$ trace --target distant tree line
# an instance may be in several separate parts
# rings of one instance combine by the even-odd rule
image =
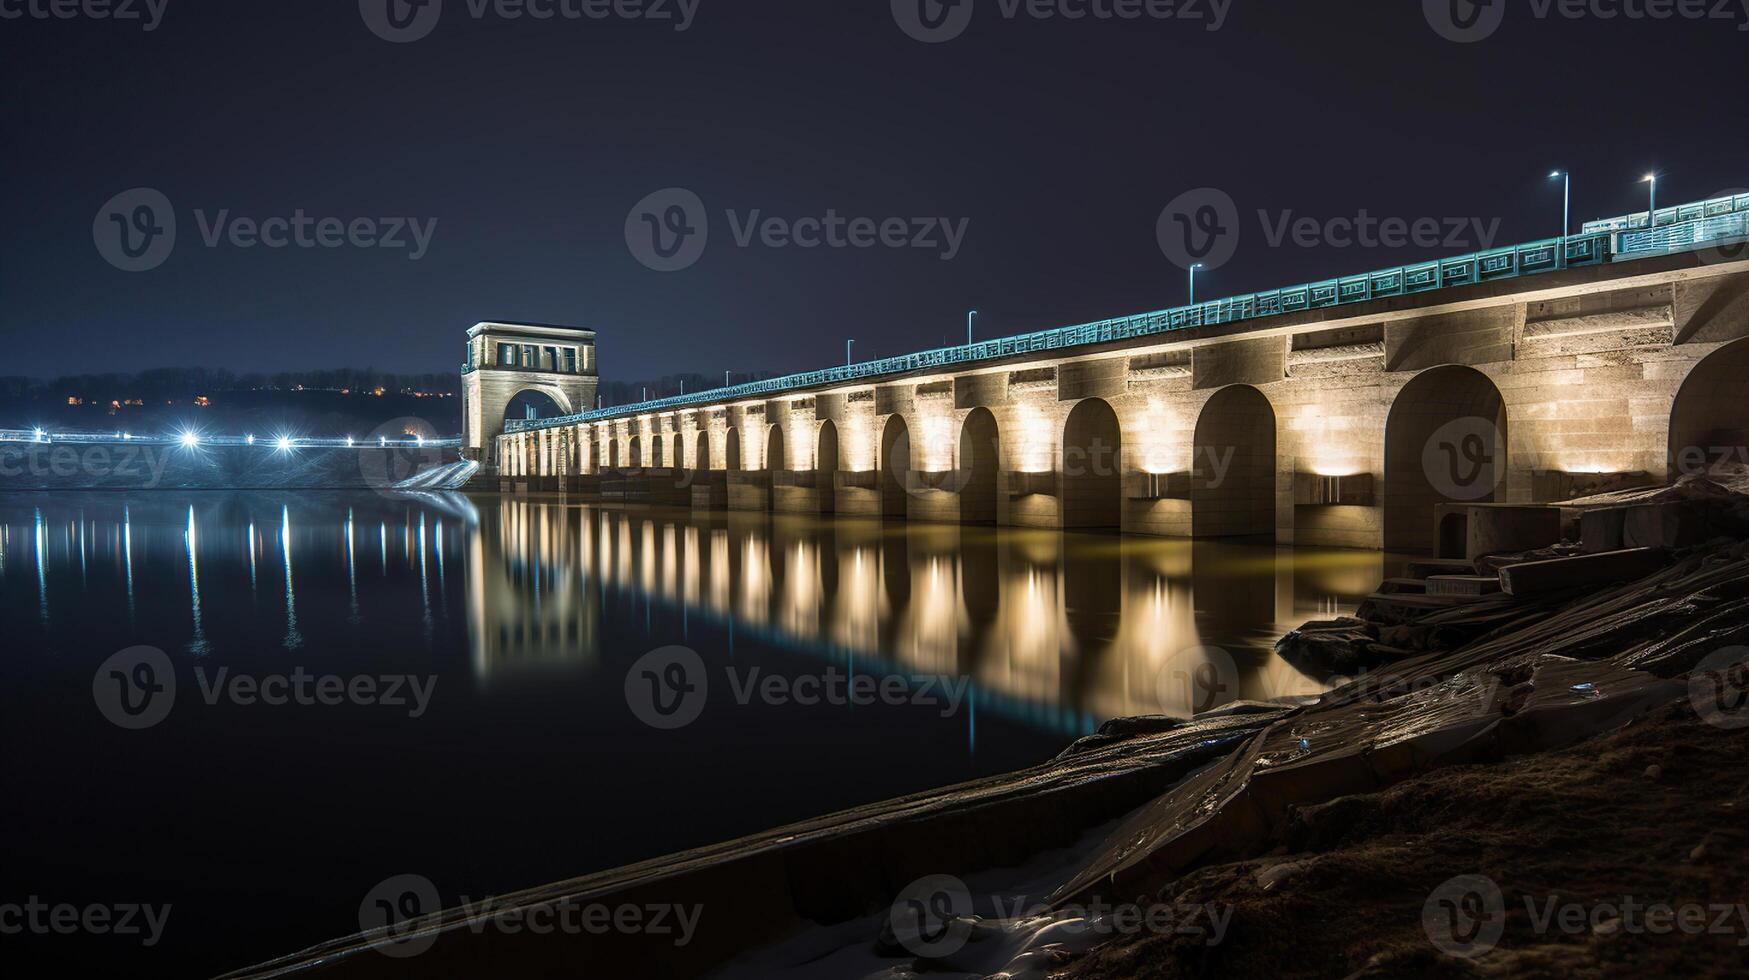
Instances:
[[[723,387],[724,379],[722,375],[709,376],[698,373],[681,373],[650,380],[628,381],[601,381],[598,391],[605,406],[633,404],[645,398],[652,399],[672,397],[684,393],[690,394]],[[730,384],[736,385],[769,378],[775,376],[770,372],[755,373],[737,372],[729,375]]]
[[[148,402],[182,401],[227,392],[271,389],[288,390],[297,388],[371,391],[380,387],[391,393],[406,389],[434,393],[459,394],[460,378],[454,373],[407,374],[355,368],[241,374],[224,369],[192,368],[160,368],[131,373],[67,375],[48,380],[20,377],[0,377],[0,400],[66,402],[68,398],[78,398],[88,402],[137,399]]]

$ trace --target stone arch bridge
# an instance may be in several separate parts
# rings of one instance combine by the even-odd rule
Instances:
[[[1749,196],[1664,211],[1651,229],[1643,215],[1588,226],[1584,235],[1266,294],[526,424],[512,421],[496,452],[507,490],[564,492],[689,506],[1198,537],[1249,537],[1320,546],[1426,550],[1434,544],[1434,505],[1444,502],[1547,502],[1749,461]]]

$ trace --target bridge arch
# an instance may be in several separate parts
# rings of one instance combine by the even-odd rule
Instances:
[[[740,435],[736,427],[729,427],[726,433],[724,458],[726,471],[738,471],[742,469],[742,449]]]
[[[907,517],[907,489],[910,472],[915,468],[912,459],[910,430],[902,416],[896,413],[889,416],[882,430],[879,454],[879,487],[881,502],[881,517],[902,518]]]
[[[571,403],[564,391],[556,386],[542,385],[531,385],[519,388],[505,403],[502,420],[509,421],[528,419],[550,419],[572,414]]]
[[[1449,365],[1427,369],[1410,380],[1395,397],[1386,422],[1383,500],[1384,546],[1387,550],[1429,552],[1435,547],[1434,510],[1436,504],[1450,502],[1493,502],[1502,496],[1509,461],[1508,420],[1504,400],[1496,384],[1486,375],[1471,367]]]
[[[1116,411],[1107,400],[1095,397],[1078,401],[1065,421],[1059,461],[1060,498],[1063,528],[1120,530],[1122,522],[1123,481],[1122,476],[1123,441],[1121,427]]]
[[[837,428],[833,421],[826,419],[819,422],[816,438],[814,473],[819,503],[819,511],[823,514],[836,513],[836,474],[839,468],[839,444]]]
[[[653,468],[663,468],[667,464],[664,453],[665,445],[663,434],[657,433],[652,438],[652,457],[651,464]]]
[[[633,435],[629,441],[629,469],[639,469],[643,468],[642,439],[641,435]]]
[[[1675,397],[1670,418],[1668,454],[1668,475],[1672,482],[1684,475],[1702,474],[1724,468],[1749,469],[1749,338],[1724,345],[1698,362],[1688,375]]]
[[[957,464],[959,488],[960,522],[967,524],[993,525],[997,522],[999,510],[998,501],[1001,448],[1000,432],[994,413],[987,408],[972,409],[961,425]]]
[[[1277,418],[1269,399],[1256,387],[1240,384],[1222,388],[1206,401],[1197,421],[1193,436],[1190,486],[1192,537],[1275,537]]]
[[[708,431],[700,429],[696,434],[692,466],[695,471],[703,472],[711,470],[711,453],[710,440]]]
[[[788,459],[783,428],[780,424],[770,424],[766,431],[765,459],[766,479],[765,508],[769,511],[774,511],[780,474],[788,469]],[[781,559],[781,553],[777,557]]]

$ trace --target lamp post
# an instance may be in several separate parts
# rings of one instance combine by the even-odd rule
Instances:
[[[1570,231],[1571,176],[1569,171],[1556,170],[1550,173],[1549,179],[1562,178],[1564,183],[1563,200],[1563,224],[1560,238],[1561,244],[1559,259],[1559,264],[1564,265],[1566,261],[1566,244]]]
[[[1204,264],[1200,263],[1195,263],[1190,266],[1189,271],[1189,305],[1195,306],[1195,290],[1196,274],[1198,270],[1204,268]]]
[[[853,364],[852,353],[852,348],[855,342],[854,339],[847,339],[846,344],[846,363],[847,367]]]
[[[978,311],[974,310],[968,312],[967,316],[966,339],[966,346],[972,346],[973,342],[973,330],[975,319],[979,316]]]
[[[1649,184],[1650,196],[1648,218],[1648,229],[1656,229],[1656,191],[1658,176],[1655,172],[1647,174],[1642,182]]]
[[[725,370],[724,375],[724,386],[725,388],[730,386],[730,376],[731,372],[729,370]]]

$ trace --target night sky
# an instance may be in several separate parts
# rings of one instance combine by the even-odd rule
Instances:
[[[488,317],[596,327],[604,376],[631,379],[684,371],[788,371],[841,363],[847,336],[860,356],[901,353],[963,338],[965,309],[980,308],[984,337],[1181,304],[1186,279],[1155,239],[1162,208],[1184,191],[1214,186],[1237,202],[1241,232],[1235,257],[1198,283],[1206,299],[1471,249],[1271,246],[1259,209],[1272,216],[1499,219],[1495,245],[1558,234],[1562,200],[1550,168],[1572,168],[1576,223],[1645,207],[1644,172],[1661,171],[1660,203],[1696,200],[1749,185],[1749,134],[1741,101],[1749,58],[1748,11],[1732,7],[1732,20],[1569,19],[1514,0],[1494,35],[1471,45],[1443,39],[1420,2],[1232,2],[1217,32],[1206,0],[1174,19],[1007,19],[1004,0],[977,0],[963,35],[932,45],[908,37],[890,0],[699,0],[687,31],[671,20],[473,17],[469,0],[446,0],[428,37],[392,44],[371,31],[358,0],[168,0],[156,29],[114,20],[0,19],[6,181],[0,315],[8,355],[0,374],[43,376],[185,364],[253,370],[350,366],[421,372],[457,366],[465,328]],[[823,217],[829,209],[846,218],[938,217],[968,224],[952,261],[938,248],[738,248],[730,216]],[[404,249],[205,246],[199,217],[289,218],[299,209],[312,218],[437,220],[425,256]],[[643,266],[627,246],[627,218],[645,195],[674,186],[697,193],[709,218],[709,245],[694,266],[666,274]],[[106,263],[93,239],[106,201],[137,186],[161,190],[176,212],[176,248],[159,268],[129,274]],[[0,0],[0,13],[18,12],[53,0]]]

